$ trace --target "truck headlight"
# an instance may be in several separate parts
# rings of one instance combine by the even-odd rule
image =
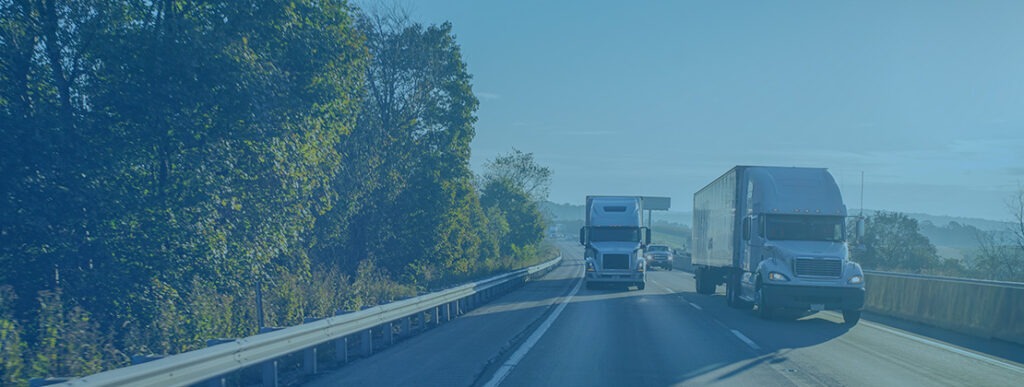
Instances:
[[[788,277],[781,273],[775,272],[770,272],[768,276],[768,279],[774,281],[780,281],[784,282],[789,281]]]
[[[848,281],[849,284],[862,284],[864,281],[862,276],[860,275],[854,275],[853,277],[852,275]]]
[[[591,261],[587,261],[586,264],[586,271],[589,272],[594,272],[595,270],[594,263]]]

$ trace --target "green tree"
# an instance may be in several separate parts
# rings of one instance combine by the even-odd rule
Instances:
[[[472,182],[468,161],[478,101],[472,93],[469,76],[449,24],[426,26],[411,22],[399,12],[361,14],[358,25],[366,37],[366,46],[372,59],[365,72],[366,93],[353,133],[337,146],[347,162],[333,184],[337,193],[347,199],[345,205],[336,207],[317,223],[316,255],[326,264],[338,266],[353,274],[362,260],[371,259],[387,273],[403,274],[407,280],[428,283],[451,280],[468,274],[481,255],[479,232],[486,226]]]
[[[23,385],[26,381],[24,358],[25,352],[25,344],[22,340],[22,330],[11,312],[10,306],[15,295],[9,286],[0,286],[0,385]]]
[[[542,166],[535,161],[533,153],[526,153],[514,148],[511,153],[497,156],[496,158],[485,163],[486,171],[482,177],[484,186],[495,180],[507,180],[524,192],[534,201],[540,203],[547,199],[552,176],[552,171],[547,167]]]
[[[937,267],[939,263],[936,249],[927,238],[919,232],[917,221],[902,213],[881,211],[865,219],[865,234],[860,242],[862,249],[854,251],[854,258],[866,267],[874,269],[919,271],[926,269]]]
[[[501,236],[501,251],[505,254],[512,254],[515,248],[519,248],[536,245],[543,239],[545,224],[537,202],[533,200],[524,190],[510,179],[491,179],[483,189],[481,202],[484,207],[497,209],[508,226],[508,233]]]
[[[348,5],[341,1],[267,1],[241,6],[230,1],[0,1],[0,135],[9,140],[0,144],[0,265],[18,270],[0,270],[0,284],[11,284],[18,294],[13,313],[17,321],[33,321],[37,315],[62,316],[85,327],[100,326],[116,333],[120,347],[175,352],[202,340],[180,340],[180,320],[209,321],[225,310],[250,310],[255,282],[280,272],[308,273],[308,234],[315,219],[339,201],[331,183],[343,161],[337,145],[356,123],[367,54]],[[253,316],[239,311],[205,332],[241,335],[254,331]],[[36,374],[62,372],[53,346],[33,345]],[[58,314],[52,303],[34,304],[36,293],[58,289],[69,308]],[[185,309],[193,295],[234,303],[207,309]],[[29,333],[28,342],[49,342],[58,332],[45,328]],[[91,359],[78,368],[93,369]],[[197,282],[205,288],[191,291]]]

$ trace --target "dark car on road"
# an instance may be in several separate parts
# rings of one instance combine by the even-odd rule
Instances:
[[[673,260],[674,258],[672,249],[665,245],[658,245],[654,244],[647,247],[645,256],[648,267],[659,267],[671,271],[673,268]]]

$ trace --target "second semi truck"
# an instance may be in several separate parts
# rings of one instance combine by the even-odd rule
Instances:
[[[846,224],[847,211],[838,187],[830,173],[825,168],[805,168],[737,166],[709,184],[694,195],[692,255],[697,292],[701,294],[714,294],[718,285],[725,284],[727,304],[734,307],[749,308],[755,304],[759,315],[768,319],[781,308],[808,311],[841,310],[846,324],[853,325],[859,320],[864,302],[864,276],[860,266],[849,259]]]
[[[644,248],[650,244],[650,234],[647,227],[643,227],[642,206],[643,198],[635,196],[587,196],[586,201],[585,226],[580,230],[579,241],[585,248],[584,254],[586,267],[585,282],[589,290],[599,283],[606,284],[634,285],[641,290],[645,289],[646,281],[646,263],[644,255]]]

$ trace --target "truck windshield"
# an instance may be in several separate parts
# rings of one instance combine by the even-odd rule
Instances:
[[[766,218],[765,233],[768,240],[795,240],[840,242],[844,240],[844,226],[843,217],[831,216],[780,215],[771,215]]]
[[[589,238],[591,242],[607,242],[612,241],[635,242],[640,242],[640,232],[639,228],[633,227],[592,227],[589,232]]]

